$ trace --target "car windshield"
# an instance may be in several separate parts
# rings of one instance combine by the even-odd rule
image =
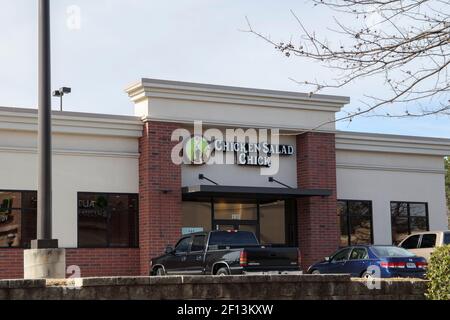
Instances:
[[[209,246],[249,246],[258,245],[258,242],[255,236],[252,232],[241,231],[237,232],[220,231],[211,233],[209,242]]]
[[[444,235],[444,239],[443,241],[445,245],[449,245],[450,243],[450,232],[445,232]]]
[[[393,246],[374,246],[373,245],[372,250],[378,258],[391,257],[411,257],[415,256],[414,254],[402,248],[397,247]]]

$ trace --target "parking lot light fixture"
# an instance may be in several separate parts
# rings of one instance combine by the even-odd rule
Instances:
[[[52,95],[54,96],[52,97],[59,97],[60,99],[60,111],[63,111],[63,96],[71,93],[72,89],[68,87],[63,87],[58,90],[54,91]]]

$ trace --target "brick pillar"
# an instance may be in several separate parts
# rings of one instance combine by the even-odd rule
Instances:
[[[148,275],[150,259],[163,253],[164,249],[167,245],[174,245],[176,240],[180,237],[182,222],[181,203],[182,199],[181,192],[181,167],[174,164],[171,159],[171,151],[176,142],[171,142],[171,133],[178,128],[178,124],[148,121],[144,126],[143,136],[140,140],[139,181],[139,232],[140,254],[140,271],[142,275]]]
[[[336,186],[336,165],[335,134],[312,132],[303,134],[297,136],[297,174],[298,186],[302,188],[329,189],[333,192],[331,196],[327,197],[313,197],[303,198],[298,200],[298,236],[302,259],[302,267],[305,271],[312,264],[331,254],[339,245],[340,228],[337,213]]]

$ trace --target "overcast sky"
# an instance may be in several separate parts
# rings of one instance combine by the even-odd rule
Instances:
[[[168,0],[52,0],[52,85],[55,89],[64,86],[73,87],[73,93],[65,98],[65,110],[72,111],[132,115],[134,107],[124,92],[125,87],[143,77],[258,88],[297,91],[305,91],[288,78],[294,78],[301,81],[312,79],[333,79],[334,74],[320,65],[295,58],[286,59],[271,46],[251,34],[240,31],[247,28],[244,16],[249,17],[254,28],[278,40],[288,40],[297,34],[298,27],[289,11],[293,9],[308,27],[328,36],[332,40],[339,40],[337,36],[329,32],[325,27],[331,27],[334,13],[320,8],[314,8],[310,2],[302,0]],[[36,28],[37,0],[0,0],[0,106],[35,107],[37,98],[37,47]],[[337,128],[345,130],[445,137],[450,138],[450,118],[442,116],[414,119],[359,118],[351,123],[339,123]],[[359,82],[345,88],[326,91],[322,93],[350,96],[352,100],[351,108],[358,107],[364,93],[378,95],[387,94],[378,78]],[[68,28],[68,10],[74,4],[81,9],[81,29]],[[54,100],[55,109],[58,105],[58,100]]]

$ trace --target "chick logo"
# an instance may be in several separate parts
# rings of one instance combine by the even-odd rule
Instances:
[[[194,136],[187,141],[184,149],[186,157],[191,163],[200,165],[205,163],[210,153],[210,145],[208,141],[204,137],[200,136]]]

